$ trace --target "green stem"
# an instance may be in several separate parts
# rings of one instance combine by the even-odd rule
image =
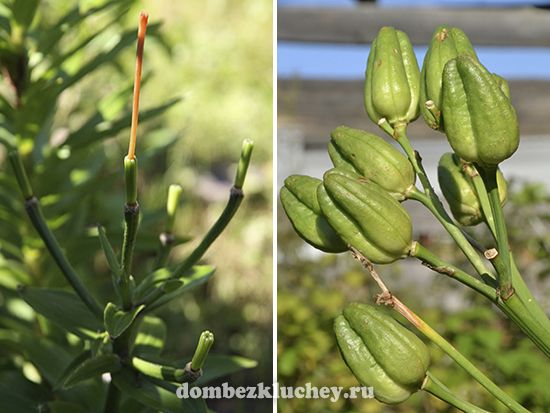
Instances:
[[[126,204],[124,212],[125,224],[122,251],[122,265],[121,292],[123,304],[123,307],[126,311],[132,307],[132,299],[130,290],[133,255],[139,222],[139,204],[135,203],[136,204]]]
[[[499,307],[533,342],[549,359],[550,357],[550,332],[547,327],[548,323],[544,326],[536,319],[527,307],[518,293],[514,294],[505,301],[499,300]]]
[[[175,184],[169,185],[166,207],[166,217],[164,230],[159,237],[160,244],[154,266],[155,270],[161,268],[165,265],[170,252],[174,243],[173,229],[177,210],[182,191],[182,186]]]
[[[25,171],[21,157],[17,149],[12,148],[8,150],[8,158],[11,164],[19,187],[23,195],[24,199],[29,199],[33,196],[33,192],[29,180]]]
[[[189,365],[182,369],[177,368],[170,366],[163,365],[136,357],[132,357],[132,366],[141,373],[153,378],[171,382],[182,383],[190,383],[196,381],[202,374],[200,369],[195,371],[191,370]]]
[[[497,236],[495,223],[494,218],[492,212],[490,201],[483,180],[474,166],[468,163],[465,168],[468,175],[471,179],[483,212],[485,220],[489,228],[495,239]]]
[[[426,248],[418,242],[414,242],[410,252],[410,255],[417,258],[431,269],[437,272],[448,276],[471,288],[487,298],[493,303],[497,303],[498,299],[495,289],[470,275],[462,270],[444,261]]]
[[[507,230],[501,205],[500,200],[497,182],[497,167],[479,168],[482,173],[482,178],[488,191],[490,204],[496,230],[496,239],[499,255],[502,262],[502,268],[498,274],[498,278],[500,293],[505,300],[514,293],[514,287],[512,281],[512,273],[510,259],[510,250],[508,240]]]
[[[489,412],[464,400],[459,398],[449,389],[429,372],[427,372],[426,378],[423,384],[422,389],[428,392],[452,406],[466,413],[489,413]]]
[[[407,307],[395,297],[392,297],[393,303],[393,308],[410,321],[417,329],[442,350],[497,399],[515,413],[529,413],[529,411],[523,407],[495,384],[468,359],[463,355],[438,333]]]
[[[235,214],[244,198],[244,194],[242,190],[250,162],[254,145],[251,140],[245,139],[242,144],[242,148],[240,157],[233,186],[230,191],[230,196],[227,204],[221,215],[208,232],[201,242],[189,256],[177,267],[172,275],[172,278],[179,278],[196,263],[199,261],[210,246],[223,231]]]
[[[436,196],[430,196],[426,193],[420,192],[417,188],[413,188],[408,194],[408,198],[418,201],[423,204],[442,225],[453,239],[481,277],[488,277],[494,279],[494,275],[487,269],[483,261],[475,249],[465,236],[461,229],[454,223],[445,210]],[[433,201],[435,197],[438,201]]]
[[[466,238],[461,230],[453,221],[447,213],[436,193],[433,188],[425,171],[419,156],[414,150],[406,133],[406,125],[396,125],[392,135],[404,150],[412,165],[424,189],[424,194],[415,189],[411,192],[410,197],[423,203],[441,223],[457,244],[474,267],[480,276],[485,276],[490,274],[481,258]]]
[[[112,381],[109,383],[108,390],[104,409],[104,413],[117,413],[119,407],[121,396],[121,392]]]
[[[510,252],[509,257],[511,265],[512,275],[512,283],[514,287],[516,299],[511,301],[509,299],[504,303],[500,303],[499,307],[516,323],[545,354],[549,357],[550,343],[550,321],[544,311],[532,295],[520,274],[512,254]],[[473,165],[469,165],[467,171],[473,182],[484,215],[488,226],[492,233],[495,239],[497,239],[497,232],[490,201],[485,184],[482,178]],[[498,255],[494,261],[495,268],[501,272],[505,271],[504,264]],[[535,319],[540,325],[540,327],[533,323]]]
[[[11,148],[9,152],[9,158],[22,193],[25,198],[24,207],[34,227],[40,236],[50,254],[70,285],[85,304],[98,319],[103,320],[102,310],[98,303],[81,281],[76,272],[62,251],[60,246],[57,240],[47,224],[42,212],[39,201],[34,195],[17,149]]]
[[[165,231],[160,234],[159,239],[159,248],[155,259],[154,268],[156,270],[161,268],[165,266],[169,255],[175,240],[174,235],[170,232]]]
[[[515,295],[506,301],[503,301],[497,293],[496,289],[483,283],[472,276],[442,260],[430,251],[416,241],[411,249],[410,255],[419,259],[429,267],[435,271],[456,279],[463,284],[473,289],[488,299],[495,304],[534,342],[545,355],[549,356],[550,344],[550,334],[548,318],[544,317],[547,322],[543,326],[536,317],[532,315],[524,304],[523,297],[525,293],[519,289]]]
[[[242,190],[233,186],[230,192],[230,196],[228,202],[221,215],[208,232],[200,243],[192,252],[174,271],[171,278],[179,278],[195,264],[201,259],[204,254],[226,227],[233,217],[238,209],[243,199],[244,195]]]

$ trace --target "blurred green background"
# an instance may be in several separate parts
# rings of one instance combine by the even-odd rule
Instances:
[[[224,379],[236,386],[272,381],[272,1],[266,0],[153,1],[42,1],[29,31],[27,46],[36,100],[28,99],[18,117],[0,116],[1,136],[9,129],[25,130],[19,134],[19,146],[36,193],[41,197],[46,217],[83,281],[105,301],[111,298],[110,275],[93,228],[99,223],[105,226],[116,249],[120,248],[124,191],[122,161],[128,145],[130,108],[135,58],[135,34],[140,9],[149,12],[149,28],[145,48],[141,102],[142,120],[138,129],[138,145],[140,200],[143,216],[135,265],[138,278],[147,272],[163,223],[163,212],[168,184],[179,183],[185,188],[176,221],[176,236],[192,239],[172,250],[173,262],[185,256],[219,216],[227,200],[243,138],[249,138],[256,142],[252,162],[244,189],[246,197],[237,215],[203,259],[218,268],[211,282],[165,307],[159,314],[168,322],[168,339],[165,354],[175,358],[191,355],[201,330],[208,329],[217,335],[213,353],[238,354],[258,361],[258,366]],[[0,328],[32,322],[33,312],[18,298],[14,288],[20,283],[54,287],[67,285],[25,216],[19,194],[2,150],[0,157],[0,219]],[[240,401],[236,399],[209,403],[217,411],[266,411],[272,401]],[[86,18],[57,24],[59,18],[72,10],[81,15],[110,2],[110,6]],[[62,82],[71,83],[61,94],[48,96],[40,86]],[[12,104],[15,99],[5,72],[0,94]],[[13,358],[1,356],[0,368],[13,368]],[[0,11],[12,2],[3,0],[0,4]],[[58,34],[55,43],[46,44]]]
[[[344,390],[359,384],[341,359],[332,330],[333,321],[347,303],[354,301],[373,303],[379,290],[370,277],[349,254],[323,254],[312,249],[297,236],[280,207],[278,216],[279,264],[278,275],[278,368],[279,384],[289,386],[302,386],[309,381],[314,386],[343,386]],[[376,267],[392,292],[529,410],[538,413],[547,412],[550,404],[550,373],[545,356],[496,308],[458,283],[419,265],[415,260],[409,259],[395,264]],[[516,253],[521,272],[545,309],[550,302],[548,284],[550,265],[550,195],[544,187],[535,184],[521,185],[512,183],[512,194],[505,209],[511,237],[511,247]],[[400,405],[389,406],[372,399],[340,400],[335,403],[325,400],[279,400],[279,412],[324,412],[328,411],[374,413],[456,412],[454,408],[421,391]],[[430,343],[432,362],[430,371],[460,396],[492,412],[508,411],[440,350]],[[423,243],[447,261],[468,269],[467,264],[444,232],[423,237]],[[477,226],[472,233],[482,241],[489,241],[487,232]],[[402,318],[403,325],[411,326]]]

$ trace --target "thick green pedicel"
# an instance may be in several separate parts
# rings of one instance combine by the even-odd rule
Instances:
[[[343,160],[352,165],[354,170],[359,174],[374,182],[390,193],[396,200],[404,200],[408,191],[415,183],[415,174],[412,166],[408,159],[397,149],[383,139],[377,136],[358,129],[341,126],[331,132],[331,140],[333,151],[336,151]],[[333,162],[337,168],[342,168],[342,162]]]
[[[330,226],[326,219],[323,216],[316,195],[317,187],[322,184],[321,180],[307,176],[299,175],[291,175],[285,181],[285,185],[280,192],[280,198],[284,209],[294,228],[298,235],[311,245],[323,251],[328,252],[337,253],[347,251],[347,246]]]
[[[323,215],[345,242],[356,249],[369,260],[379,264],[390,263],[407,255],[410,249],[412,241],[412,225],[411,218],[402,206],[386,191],[376,184],[361,177],[357,178],[337,170],[332,170],[325,173],[323,184],[317,188],[317,196]]]
[[[379,401],[390,404],[395,404],[404,401],[413,393],[419,390],[426,375],[430,360],[428,349],[419,338],[392,318],[374,307],[366,304],[352,303],[345,308],[343,314],[335,319],[334,328],[341,353],[347,365],[362,385],[374,387],[374,395]]]
[[[382,27],[372,44],[367,63],[364,102],[367,113],[373,122],[378,123],[383,117],[393,126],[400,123],[409,123],[419,116],[419,102],[420,74],[414,50],[407,35],[403,32],[390,27]]]
[[[442,103],[442,114],[445,132],[449,142],[456,154],[464,160],[478,164],[484,167],[494,167],[512,155],[516,150],[519,144],[519,129],[515,111],[510,101],[492,75],[480,63],[468,56],[463,55],[449,61],[445,66],[443,74]]]
[[[484,218],[480,203],[472,180],[464,170],[462,162],[456,154],[450,153],[445,153],[440,159],[438,166],[438,178],[441,190],[450,207],[454,218],[461,224],[465,226],[471,226],[479,224]],[[497,180],[499,191],[499,196],[502,204],[504,204],[507,194],[507,187],[506,182],[500,170],[497,173]]]
[[[477,56],[473,47],[469,40],[463,31],[457,28],[445,26],[439,26],[434,32],[427,52],[424,60],[420,80],[420,109],[424,119],[430,128],[443,130],[440,119],[442,76],[445,65],[449,60],[453,59],[462,54],[466,54],[477,60]],[[430,102],[428,108],[425,102]]]

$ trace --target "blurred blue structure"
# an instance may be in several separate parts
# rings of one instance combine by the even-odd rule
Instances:
[[[358,79],[363,77],[367,58],[370,49],[368,45],[335,44],[320,44],[289,42],[279,42],[277,47],[278,59],[278,76],[282,78],[297,77],[316,79]],[[508,79],[539,79],[550,80],[550,48],[491,47],[476,46],[476,50],[481,60],[488,69]],[[426,47],[417,47],[415,49],[420,66],[426,52]]]
[[[381,6],[420,7],[435,7],[439,6],[466,7],[509,7],[514,6],[545,5],[550,5],[550,0],[378,0],[376,3]],[[318,7],[341,6],[352,6],[359,2],[356,0],[277,0],[278,6],[309,6]]]

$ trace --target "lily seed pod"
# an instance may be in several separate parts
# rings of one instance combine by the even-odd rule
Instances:
[[[371,120],[378,124],[384,117],[393,127],[397,124],[408,124],[419,116],[419,101],[420,73],[414,51],[407,34],[392,27],[382,27],[371,45],[366,71],[366,77],[364,98],[365,108]]]
[[[343,314],[335,319],[334,328],[341,354],[349,368],[362,385],[374,387],[374,397],[383,403],[392,404],[403,402],[413,393],[419,390],[426,375],[430,360],[428,349],[420,339],[390,316],[367,304],[351,303],[344,309]]]
[[[332,228],[322,214],[321,209],[317,200],[317,187],[323,184],[321,180],[307,176],[299,175],[292,175],[285,179],[285,185],[280,192],[280,199],[286,214],[290,220],[295,230],[301,238],[316,248],[326,252],[337,253],[347,251],[346,245]]]
[[[450,207],[453,216],[461,225],[468,226],[473,226],[479,224],[484,218],[480,203],[475,188],[471,179],[465,171],[462,162],[456,154],[450,153],[445,153],[440,159],[438,166],[438,178],[441,190]],[[499,196],[502,204],[505,204],[507,193],[507,185],[502,173],[498,169],[497,176],[497,180],[499,191]]]
[[[317,197],[323,214],[331,226],[347,244],[352,246],[372,262],[380,264],[390,263],[407,255],[410,249],[412,241],[412,225],[411,218],[402,206],[386,191],[376,184],[361,177],[355,178],[348,173],[336,170],[331,170],[324,174],[323,184],[317,188]]]
[[[463,31],[455,27],[439,26],[434,32],[428,49],[424,59],[420,80],[420,109],[424,119],[430,128],[442,130],[442,125],[440,121],[442,77],[445,64],[450,60],[460,55],[464,54],[468,55],[477,61],[477,56],[473,47],[469,40]]]
[[[493,168],[513,154],[519,145],[519,129],[516,114],[508,97],[504,94],[492,75],[478,62],[469,56],[463,55],[448,62],[445,66],[443,74],[442,103],[442,113],[445,131],[449,142],[454,151],[460,158],[487,168]]]
[[[510,90],[508,82],[502,77],[497,74],[493,73],[492,75],[495,81],[505,96],[509,99],[510,99]]]
[[[377,184],[387,191],[396,199],[401,201],[405,199],[408,191],[413,187],[416,177],[411,163],[400,151],[380,137],[358,129],[341,126],[331,132],[331,143],[334,150],[361,175]]]
[[[340,152],[334,143],[331,140],[328,145],[328,153],[331,160],[334,166],[340,170],[343,170],[357,174],[359,174],[359,172],[352,163],[347,160]]]

